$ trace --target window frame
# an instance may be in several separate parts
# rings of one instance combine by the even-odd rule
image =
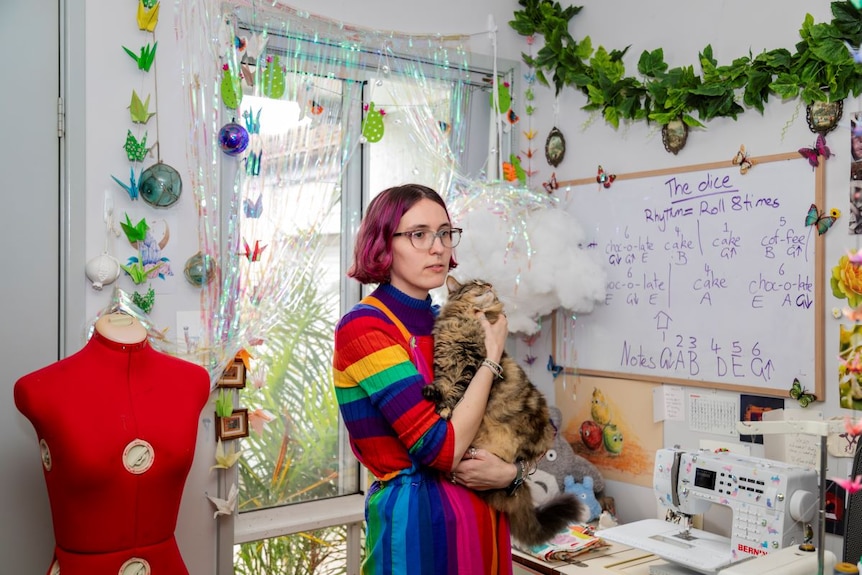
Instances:
[[[354,469],[359,477],[357,493],[239,513],[220,523],[218,530],[217,571],[218,575],[232,575],[234,571],[234,546],[276,537],[287,536],[318,529],[343,526],[347,529],[347,572],[358,572],[361,558],[361,534],[365,510],[365,498],[370,484],[369,473],[355,458],[349,445],[347,431],[339,414],[339,460],[343,470]],[[346,276],[346,270],[352,260],[355,237],[365,208],[374,195],[370,189],[370,155],[360,150],[358,157],[347,163],[342,175],[340,258],[340,315],[344,314],[371,289]],[[482,78],[492,78],[495,71],[500,79],[510,83],[512,93],[516,94],[518,64],[513,61],[498,61],[495,67],[490,57],[472,54],[470,72],[478,80],[473,85],[482,90]],[[341,103],[344,108],[341,118],[353,120],[345,129],[358,136],[361,132],[361,118],[346,113],[346,107],[364,104],[347,101],[346,91]],[[514,151],[516,127],[503,136],[505,141],[504,158]],[[238,472],[234,467],[220,479],[227,485],[238,480]],[[473,156],[473,165],[483,158],[487,152],[482,150],[483,157]],[[371,81],[373,70],[368,68],[366,82]],[[490,83],[485,82],[486,90],[490,95]],[[462,163],[467,164],[471,158],[464,157]],[[351,476],[343,480],[352,482],[355,478]]]

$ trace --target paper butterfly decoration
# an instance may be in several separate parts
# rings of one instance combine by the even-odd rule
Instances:
[[[823,235],[834,223],[841,215],[840,210],[833,208],[830,210],[829,215],[820,212],[815,204],[811,204],[805,219],[805,225],[810,226],[815,225],[819,235]]]
[[[551,175],[550,179],[542,184],[546,192],[550,194],[559,188],[559,187],[554,171]]]
[[[800,406],[804,408],[808,406],[811,402],[816,400],[816,396],[806,392],[797,378],[795,378],[789,392],[790,397],[797,400]]]
[[[830,148],[826,145],[826,141],[823,134],[819,134],[816,139],[815,146],[810,148],[807,147],[798,149],[799,154],[808,160],[809,164],[814,168],[818,167],[820,163],[819,157],[823,156],[824,160],[829,159],[832,155]]]
[[[862,265],[862,249],[855,252],[848,250],[848,261],[856,265]]]
[[[324,108],[321,104],[314,100],[309,100],[309,104],[312,115],[320,115],[324,112]]]
[[[520,119],[515,112],[511,109],[509,109],[506,115],[506,119],[509,123],[513,125],[517,123]]]
[[[750,159],[749,155],[746,153],[744,145],[741,145],[739,150],[736,155],[732,160],[732,164],[740,166],[740,173],[744,175],[754,165],[754,161]]]
[[[600,183],[605,189],[610,188],[611,185],[616,178],[616,175],[606,173],[603,169],[599,164],[596,179],[597,183]]]
[[[247,198],[243,200],[243,208],[245,216],[249,218],[259,218],[261,215],[263,207],[262,198],[262,194],[259,194],[257,199],[253,202]]]
[[[563,372],[563,367],[554,363],[553,356],[549,355],[547,366],[548,371],[549,371],[553,374],[553,378],[555,379]]]
[[[139,193],[138,182],[135,177],[134,169],[133,166],[130,170],[130,182],[128,185],[114,176],[111,176],[113,180],[125,190],[128,194],[131,200],[135,200],[139,198]]]
[[[215,518],[221,515],[232,515],[236,506],[238,492],[236,484],[232,484],[227,499],[223,499],[207,495],[208,499],[217,507],[213,517]]]
[[[849,417],[845,417],[844,421],[846,430],[848,434],[854,436],[858,436],[862,435],[862,419],[855,423],[854,424]]]
[[[861,490],[862,490],[862,475],[858,475],[853,479],[832,477],[830,479],[845,490],[849,494],[853,494]]]
[[[241,252],[241,255],[243,255],[251,262],[256,262],[260,260],[261,256],[267,245],[260,246],[260,240],[255,240],[254,246],[253,250],[244,239],[243,241],[244,245],[244,252]]]

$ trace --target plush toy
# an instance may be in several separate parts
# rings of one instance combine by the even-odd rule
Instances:
[[[576,495],[585,505],[589,510],[589,518],[584,521],[591,521],[599,518],[602,512],[602,508],[595,495],[593,479],[591,476],[585,476],[582,482],[575,482],[573,476],[569,475],[564,478],[565,492]]]
[[[589,461],[575,453],[571,446],[560,433],[562,422],[562,413],[557,407],[549,407],[551,421],[558,431],[554,439],[554,443],[542,459],[538,461],[536,470],[529,478],[527,482],[536,505],[540,504],[553,496],[566,490],[565,479],[570,476],[575,483],[585,483],[585,478],[589,478],[595,496],[599,501],[603,501],[604,481],[598,469]]]

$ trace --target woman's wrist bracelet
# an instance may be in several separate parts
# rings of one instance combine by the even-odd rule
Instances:
[[[496,379],[503,379],[503,373],[502,366],[492,360],[485,358],[480,365],[480,367],[483,366],[487,367],[493,374]]]
[[[517,471],[516,476],[512,483],[507,487],[506,492],[508,496],[512,496],[523,483],[527,475],[526,464],[524,460],[517,460],[515,464]]]

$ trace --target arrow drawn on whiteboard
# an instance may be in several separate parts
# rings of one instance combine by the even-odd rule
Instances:
[[[660,311],[654,316],[656,320],[656,328],[660,330],[665,330],[669,328],[669,325],[672,319],[666,312]]]

